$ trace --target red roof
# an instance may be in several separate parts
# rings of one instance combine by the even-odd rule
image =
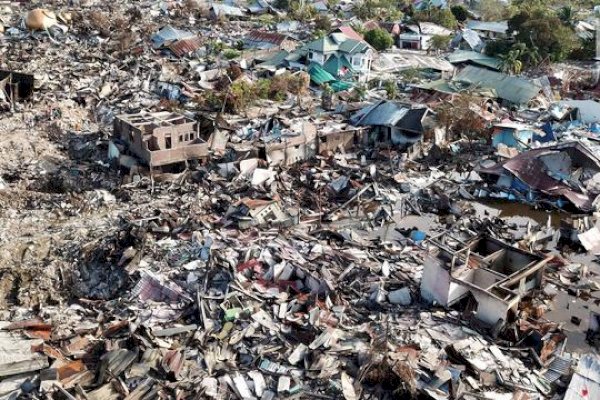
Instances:
[[[342,26],[336,29],[342,33],[350,39],[361,41],[363,40],[363,37],[352,28],[353,27],[347,26]]]
[[[271,32],[253,30],[244,39],[257,42],[264,42],[271,43],[277,45],[282,45],[283,41],[287,39],[287,36],[282,34]]]
[[[185,55],[193,52],[199,49],[202,45],[200,37],[194,37],[192,38],[179,40],[170,44],[169,48],[177,57],[181,57]]]

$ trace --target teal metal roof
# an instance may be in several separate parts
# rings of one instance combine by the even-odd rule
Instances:
[[[308,72],[311,78],[311,81],[318,85],[329,84],[332,89],[336,92],[342,91],[352,87],[351,83],[338,80],[335,77],[325,70],[319,65],[313,62],[308,68]]]
[[[343,56],[332,55],[323,66],[325,70],[334,76],[338,76],[340,71],[344,67],[348,69],[351,74],[353,69],[350,63],[346,57],[342,55]]]
[[[517,105],[524,105],[540,94],[542,87],[529,80],[515,76],[511,76],[506,74],[472,66],[467,66],[457,74],[454,80],[457,81],[469,83],[476,87],[481,88],[493,89],[497,93],[497,97]]]
[[[322,37],[306,44],[305,49],[319,52],[323,53],[330,52],[334,52],[338,50],[338,45],[328,37]]]
[[[263,62],[256,65],[256,68],[268,69],[270,70],[275,69],[281,65],[286,59],[290,53],[284,50],[279,51]]]
[[[500,70],[501,61],[497,58],[486,55],[475,51],[463,50],[457,50],[452,53],[448,55],[449,62],[455,64],[467,62],[471,62],[491,69]]]
[[[308,43],[301,49],[307,51],[309,50],[324,53],[334,52],[338,51],[349,54],[356,54],[364,52],[370,48],[367,42],[347,38],[342,34],[332,34],[332,36],[326,36]],[[340,42],[337,42],[332,38],[337,38]],[[344,41],[340,41],[343,37]]]
[[[369,49],[369,45],[365,42],[352,39],[348,39],[339,45],[339,51],[350,54],[356,54],[364,52]]]
[[[334,76],[325,70],[319,65],[313,62],[308,68],[308,72],[313,82],[318,85],[321,85],[325,83],[332,82],[336,80]]]

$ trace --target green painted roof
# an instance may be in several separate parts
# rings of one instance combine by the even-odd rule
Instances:
[[[449,62],[454,64],[459,63],[467,62],[467,61],[487,67],[493,69],[500,70],[500,65],[502,61],[497,58],[488,56],[484,54],[473,51],[463,50],[456,50],[456,51],[448,55]]]
[[[348,39],[339,45],[339,51],[350,54],[356,54],[361,53],[365,51],[369,48],[368,44],[365,42],[352,39]]]
[[[533,81],[520,77],[512,76],[482,68],[471,66],[467,66],[456,75],[455,81],[467,82],[479,88],[492,89],[497,93],[497,97],[518,105],[522,105],[527,103],[542,91],[542,87]]]
[[[263,62],[256,65],[257,68],[269,69],[273,69],[276,68],[284,62],[289,55],[288,51],[283,50],[274,54],[269,58]]]
[[[369,49],[369,45],[366,42],[353,39],[346,39],[338,43],[329,36],[326,36],[308,43],[302,47],[302,50],[309,51],[314,51],[324,53],[335,52],[337,51],[349,54],[356,54],[364,52]]]
[[[306,44],[305,48],[308,50],[311,50],[323,53],[330,52],[334,52],[338,50],[338,45],[328,37],[322,37]]]

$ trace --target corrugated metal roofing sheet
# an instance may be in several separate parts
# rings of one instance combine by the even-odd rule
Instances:
[[[273,32],[259,31],[255,30],[246,35],[245,40],[255,42],[265,42],[270,43],[276,45],[281,45],[286,39],[288,36]]]
[[[467,22],[467,28],[474,30],[494,32],[497,33],[506,33],[508,30],[508,21],[481,21],[471,20]]]
[[[350,39],[361,41],[363,40],[363,37],[355,31],[352,27],[348,26],[342,26],[337,29],[337,30],[344,34],[344,35]]]
[[[175,28],[169,25],[167,25],[154,34],[151,39],[155,48],[159,48],[170,43],[174,41],[191,38],[195,36],[193,33]]]
[[[380,101],[361,110],[350,118],[353,124],[360,126],[393,126],[408,113],[409,109],[390,101]]]
[[[312,63],[309,67],[308,71],[313,82],[318,85],[321,85],[325,83],[331,82],[336,80],[335,77],[328,72],[323,69],[320,65]]]
[[[185,39],[177,41],[173,43],[168,46],[172,53],[178,57],[181,57],[185,55],[193,52],[199,49],[202,45],[200,37],[192,37],[194,38]]]
[[[484,44],[480,36],[475,31],[468,29],[464,29],[459,35],[459,40],[463,38],[474,51],[480,51],[484,48]]]
[[[480,87],[494,89],[498,97],[518,105],[522,105],[526,104],[535,97],[539,95],[542,90],[541,87],[526,79],[509,75],[472,66],[467,66],[457,74],[455,80],[460,81],[467,82]]]
[[[213,3],[212,2],[211,8],[216,16],[224,15],[241,17],[245,15],[243,10],[241,8],[225,4]]]
[[[500,68],[501,61],[495,57],[491,57],[481,53],[475,51],[463,50],[457,50],[452,53],[448,55],[449,62],[454,64],[461,63],[469,61],[475,63],[491,68],[499,70]]]

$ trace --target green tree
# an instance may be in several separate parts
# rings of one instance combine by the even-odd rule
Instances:
[[[503,19],[507,17],[507,9],[505,5],[498,0],[481,0],[479,6],[479,10],[482,19],[489,21],[495,21]]]
[[[331,31],[332,27],[331,20],[327,17],[320,14],[315,18],[315,26],[317,30],[321,30],[322,31],[327,32]]]
[[[441,35],[435,35],[431,37],[430,44],[430,49],[433,50],[438,51],[447,49],[449,45],[451,40],[451,36]]]
[[[389,48],[393,45],[393,39],[391,35],[385,30],[380,28],[376,28],[367,32],[364,37],[367,42],[377,50],[381,51],[385,50]]]
[[[416,22],[431,22],[445,27],[449,29],[455,29],[458,25],[458,21],[450,10],[446,9],[440,9],[435,8],[425,11],[418,11],[414,13],[413,18]]]
[[[541,58],[548,58],[553,61],[561,61],[567,58],[572,51],[580,47],[579,41],[572,28],[563,24],[563,22],[555,14],[544,9],[538,9],[530,11],[522,11],[509,20],[509,27],[513,28],[517,33],[516,38],[517,42],[523,43],[528,47],[536,47]]]
[[[361,101],[365,99],[367,92],[367,88],[363,85],[358,85],[353,88],[353,100],[357,101]]]
[[[519,50],[515,49],[505,54],[500,55],[499,57],[501,61],[500,65],[501,71],[511,74],[518,74],[522,71],[523,63],[520,59],[521,54]]]
[[[456,5],[451,7],[451,11],[454,16],[458,22],[462,22],[466,21],[469,16],[469,12],[465,6],[461,5]]]
[[[392,80],[388,80],[384,82],[384,88],[386,92],[387,96],[388,99],[393,100],[397,98],[398,94],[398,88],[396,82]]]
[[[574,24],[575,12],[571,6],[570,5],[566,5],[564,6],[558,10],[557,15],[562,22],[564,24],[572,27]]]

